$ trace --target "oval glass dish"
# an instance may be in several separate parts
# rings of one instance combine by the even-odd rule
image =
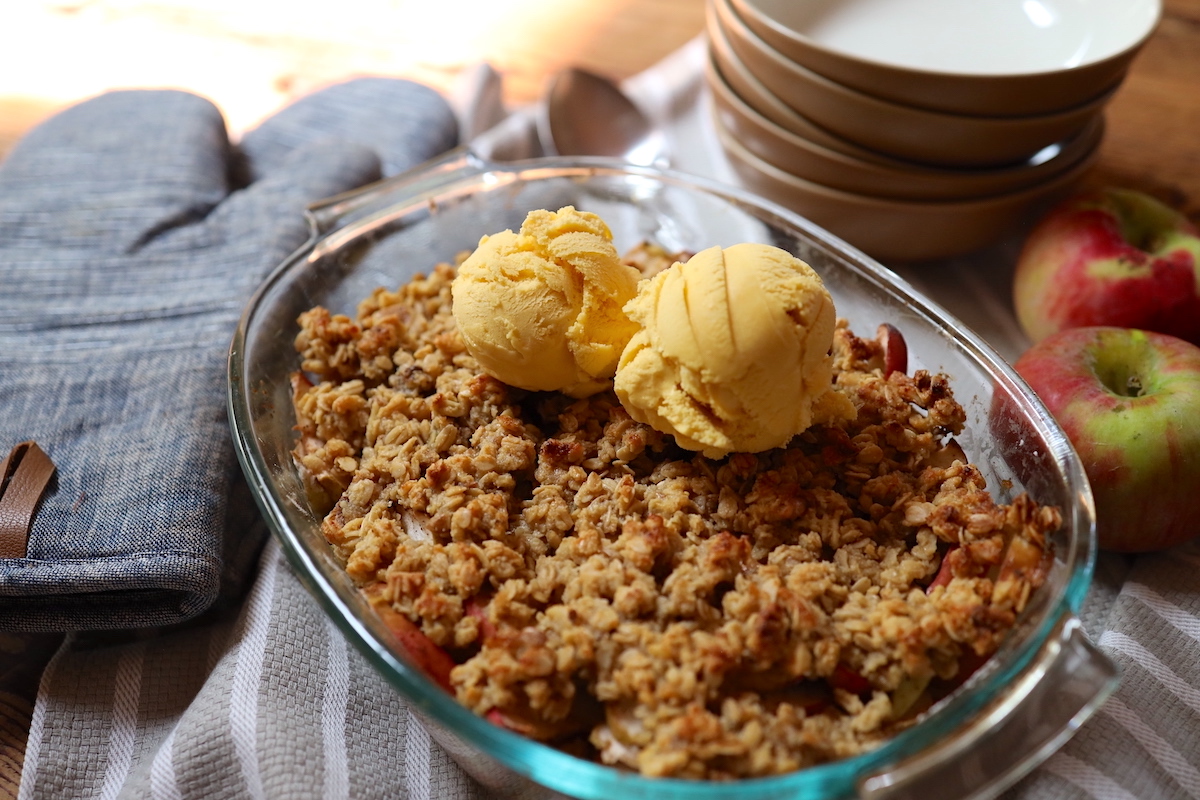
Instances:
[[[460,150],[409,173],[325,202],[310,209],[313,237],[266,280],[249,303],[234,336],[229,361],[229,406],[237,453],[260,507],[303,583],[350,640],[426,721],[430,734],[474,777],[499,797],[698,798],[993,797],[1057,749],[1116,686],[1115,667],[1084,638],[1076,615],[1091,580],[1095,544],[1093,507],[1085,474],[1064,435],[1017,375],[987,344],[891,272],[794,213],[741,191],[677,173],[601,159],[544,159],[500,166]],[[390,289],[476,245],[481,235],[519,226],[530,209],[568,206],[597,213],[610,225],[619,252],[648,239],[674,252],[757,240],[790,250],[818,271],[853,330],[871,332],[883,321],[898,327],[908,343],[909,367],[946,373],[968,419],[960,444],[986,477],[992,494],[1005,503],[1022,491],[1061,510],[1064,524],[1052,541],[1056,558],[1046,580],[999,651],[960,688],[925,712],[920,722],[869,753],[776,777],[724,782],[646,778],[578,758],[498,727],[462,706],[415,667],[368,606],[322,536],[320,516],[310,506],[291,455],[296,440],[289,377],[300,365],[293,345],[298,314],[316,305],[347,314],[378,285]]]

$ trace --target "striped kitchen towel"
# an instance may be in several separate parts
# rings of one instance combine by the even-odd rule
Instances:
[[[400,697],[345,640],[288,569],[273,539],[263,553],[257,580],[239,616],[115,643],[111,634],[72,634],[44,672],[30,731],[19,797],[23,800],[38,798],[197,798],[399,798],[461,800],[486,796],[429,737]]]

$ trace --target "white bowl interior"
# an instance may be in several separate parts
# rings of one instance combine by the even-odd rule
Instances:
[[[927,71],[985,75],[1004,75],[1047,72],[1080,67],[1117,55],[1141,41],[1157,23],[1161,0],[746,0],[765,15],[820,47],[867,61]]]

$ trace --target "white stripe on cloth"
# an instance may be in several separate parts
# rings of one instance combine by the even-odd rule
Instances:
[[[1151,588],[1143,584],[1132,582],[1125,583],[1121,590],[1122,594],[1130,596],[1136,599],[1182,633],[1200,643],[1200,619],[1190,614],[1167,600]]]
[[[235,626],[214,626],[208,635],[208,647],[206,659],[205,675],[210,677],[222,658],[233,644],[237,631]]]
[[[346,718],[349,694],[349,664],[345,641],[336,625],[326,618],[326,628],[328,643],[328,659],[326,683],[322,706],[322,721],[325,762],[324,797],[328,800],[341,800],[349,797],[349,782],[348,759],[346,748]]]
[[[150,772],[150,788],[152,800],[182,800],[183,795],[178,783],[174,767],[173,744],[178,721],[162,742],[153,759]],[[205,674],[210,675],[216,667],[222,654],[228,649],[233,632],[220,626],[213,626],[208,633],[208,646]]]
[[[430,739],[421,722],[410,708],[406,711],[404,767],[405,783],[409,800],[431,800]]]
[[[174,768],[173,753],[174,738],[176,729],[172,729],[164,740],[156,753],[151,765],[150,778],[151,797],[155,800],[182,800],[182,793],[178,785]]]
[[[268,540],[262,559],[262,569],[252,591],[247,605],[246,624],[238,649],[230,700],[229,717],[234,748],[249,795],[256,800],[265,800],[257,749],[257,724],[258,696],[268,635],[281,551],[275,539],[271,536]]]
[[[18,800],[33,800],[34,787],[37,782],[41,744],[45,728],[49,688],[52,682],[59,660],[73,645],[75,638],[74,633],[67,633],[59,648],[47,663],[40,679],[25,750],[20,783],[17,796]]]
[[[1180,786],[1186,788],[1189,797],[1200,797],[1200,772],[1168,742],[1155,731],[1135,712],[1114,696],[1101,709],[1101,713],[1109,715],[1132,735],[1141,744],[1143,748]]]
[[[138,709],[145,655],[145,643],[140,643],[122,652],[118,662],[115,684],[112,727],[110,731],[108,751],[103,782],[98,796],[99,800],[116,800],[128,777],[137,736]]]
[[[1132,658],[1171,693],[1195,711],[1200,714],[1200,690],[1192,686],[1178,676],[1175,672],[1139,643],[1125,634],[1110,629],[1101,636],[1100,646],[1114,649]]]
[[[1074,785],[1092,797],[1107,800],[1139,800],[1106,775],[1089,764],[1060,751],[1044,763],[1043,768]]]

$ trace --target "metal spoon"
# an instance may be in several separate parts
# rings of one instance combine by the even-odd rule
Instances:
[[[650,164],[662,157],[663,145],[661,133],[632,101],[610,80],[582,69],[569,68],[556,73],[548,84],[543,105],[544,113],[539,116],[539,136],[547,155],[579,156],[590,155],[617,157],[638,164]]]
[[[480,156],[495,161],[504,162],[542,156],[606,156],[619,158],[637,164],[649,164],[662,160],[664,149],[663,136],[640,109],[610,80],[578,68],[569,68],[556,73],[549,81],[541,103],[536,106],[519,110],[470,142],[469,148]]]

